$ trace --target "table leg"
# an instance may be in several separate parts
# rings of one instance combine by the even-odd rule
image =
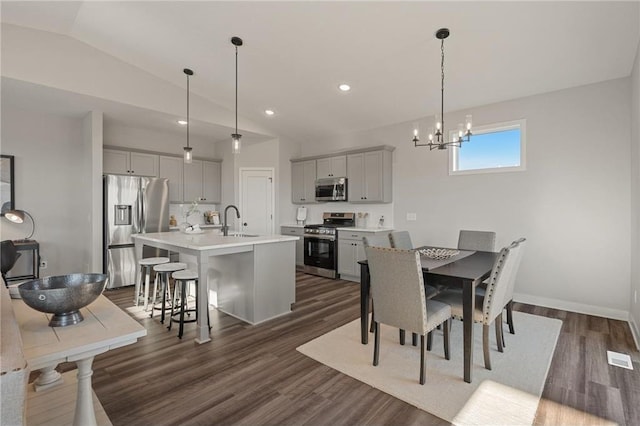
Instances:
[[[76,361],[78,369],[77,378],[77,397],[74,417],[73,426],[92,426],[97,425],[93,403],[93,394],[92,390],[91,377],[93,373],[92,368],[93,356]]]
[[[211,341],[209,326],[207,322],[208,314],[208,294],[209,290],[208,277],[208,256],[201,253],[197,257],[197,264],[199,279],[197,289],[198,294],[197,301],[197,308],[196,337],[195,342],[201,344]]]
[[[473,332],[474,327],[473,315],[475,308],[475,282],[471,280],[464,280],[463,285],[463,317],[464,339],[464,381],[470,384],[472,380],[473,354],[474,339]]]
[[[61,374],[56,371],[55,368],[58,365],[53,365],[45,367],[40,370],[40,374],[34,382],[34,388],[36,392],[47,389],[62,384],[63,382]]]
[[[368,331],[369,305],[370,283],[370,278],[369,269],[367,264],[361,264],[360,296],[361,312],[361,340],[362,344],[368,344]]]

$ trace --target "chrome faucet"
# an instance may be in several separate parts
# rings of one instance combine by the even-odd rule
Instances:
[[[234,205],[229,205],[225,208],[224,213],[224,220],[222,228],[223,234],[224,236],[228,236],[228,229],[229,229],[227,217],[228,210],[232,208],[235,209],[238,220],[240,218],[240,214],[238,208]]]

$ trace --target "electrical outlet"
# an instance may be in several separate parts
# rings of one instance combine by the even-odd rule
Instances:
[[[417,214],[415,213],[407,213],[406,216],[406,220],[409,221],[416,221],[417,219]]]
[[[40,263],[40,269],[46,269],[48,265],[48,261],[46,260],[41,260]]]

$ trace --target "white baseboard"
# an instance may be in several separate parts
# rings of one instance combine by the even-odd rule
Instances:
[[[633,316],[629,315],[629,322],[631,330],[636,346],[636,347],[640,352],[640,329],[635,321]]]
[[[555,299],[552,299],[524,294],[516,293],[514,296],[514,301],[534,305],[585,314],[613,319],[630,322],[630,313],[626,311],[596,306],[577,303]]]

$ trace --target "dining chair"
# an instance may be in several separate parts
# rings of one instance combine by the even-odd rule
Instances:
[[[389,234],[389,240],[392,248],[410,250],[414,248],[410,235],[408,231],[394,231]],[[425,285],[425,292],[427,299],[434,297],[439,291],[436,287],[426,284]]]
[[[483,323],[483,348],[485,368],[491,370],[489,346],[489,330],[491,323],[495,322],[496,343],[499,352],[503,352],[504,346],[502,324],[502,311],[512,296],[508,293],[513,290],[513,285],[519,264],[521,245],[524,241],[518,240],[501,250],[493,266],[486,290],[484,295],[476,294],[475,310],[473,316],[474,322]],[[463,307],[462,292],[446,290],[436,296],[433,300],[451,305],[452,316],[459,319],[463,319]]]
[[[461,250],[484,251],[495,252],[495,247],[496,233],[491,231],[460,230],[459,235],[457,248]]]
[[[507,322],[509,329],[510,334],[515,334],[515,329],[513,321],[513,297],[517,273],[519,269],[524,250],[526,243],[526,238],[520,238],[511,244],[517,244],[516,253],[515,266],[514,271],[514,275],[510,281],[510,286],[508,289],[506,299],[507,303],[506,303],[505,307],[507,314]],[[504,345],[504,338],[503,340],[503,347]]]
[[[391,244],[389,238],[385,235],[373,235],[369,236],[363,236],[363,245],[366,247],[382,247],[391,248]]]
[[[391,247],[395,248],[404,249],[414,249],[413,244],[410,235],[408,231],[394,231],[389,234],[389,238],[391,245]]]
[[[391,244],[388,236],[374,235],[369,236],[363,236],[363,243],[364,247],[383,247],[390,248]],[[404,330],[400,330],[400,339],[402,344],[404,344],[405,336],[404,338],[405,332]],[[374,306],[373,301],[371,307],[371,313],[373,319],[374,316]],[[370,332],[373,332],[374,324],[372,320],[370,327]]]
[[[439,325],[443,325],[444,343],[444,355],[446,359],[450,360],[449,343],[449,327],[447,323],[451,317],[451,309],[447,304],[431,300],[427,300],[425,296],[423,276],[419,253],[417,251],[375,247],[370,246],[365,248],[369,266],[372,295],[376,308],[376,315],[374,319],[374,343],[373,366],[379,365],[380,332],[380,324],[384,324],[404,330],[408,330],[419,335],[421,343],[420,348],[421,357],[419,381],[422,386],[426,380],[425,337]]]

